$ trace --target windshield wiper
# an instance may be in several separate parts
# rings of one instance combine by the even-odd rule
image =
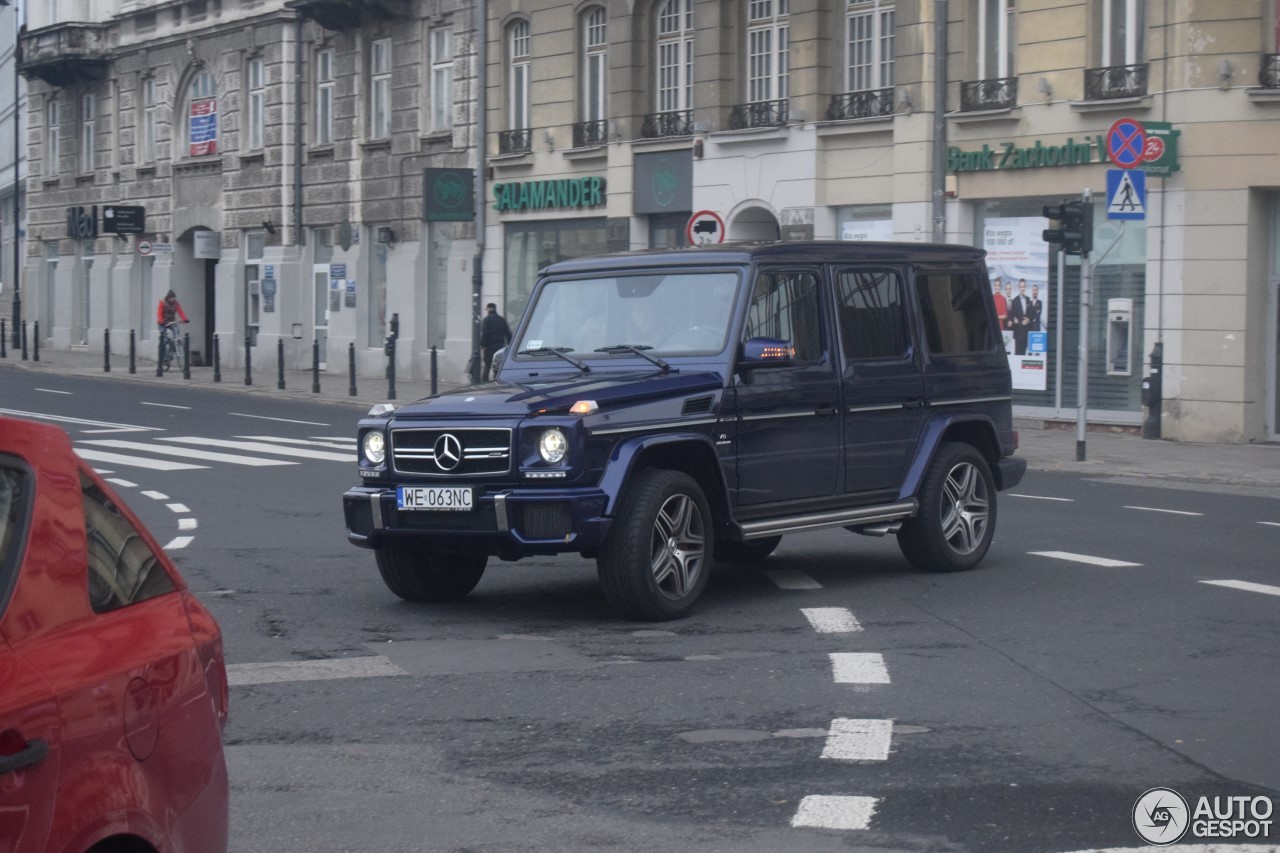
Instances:
[[[571,364],[582,372],[587,373],[591,371],[590,367],[581,361],[566,354],[572,351],[569,347],[540,347],[518,351],[516,354],[520,356],[538,356],[553,355]]]
[[[648,345],[616,344],[597,348],[593,351],[601,353],[612,354],[631,353],[639,356],[651,362],[665,372],[670,372],[672,369],[669,363],[659,357],[648,354],[646,351],[654,348]]]

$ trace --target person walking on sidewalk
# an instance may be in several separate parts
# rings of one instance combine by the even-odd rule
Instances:
[[[489,381],[495,353],[510,342],[512,335],[507,321],[498,313],[496,304],[491,302],[486,305],[486,312],[481,324],[480,337],[480,344],[482,355],[482,381]]]

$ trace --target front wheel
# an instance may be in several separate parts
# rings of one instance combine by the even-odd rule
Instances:
[[[471,592],[482,577],[487,561],[487,555],[460,555],[434,552],[428,556],[425,549],[418,549],[406,542],[387,542],[375,548],[375,558],[381,576],[388,589],[404,600],[416,602],[443,602],[459,600]]]
[[[996,490],[987,460],[973,446],[963,443],[944,443],[940,447],[919,491],[919,513],[903,524],[897,535],[901,551],[917,569],[933,572],[953,572],[967,570],[977,565],[990,547],[996,523]]]
[[[652,621],[663,621],[685,616],[705,588],[710,567],[707,561],[711,515],[708,503],[697,482],[682,472],[647,468],[636,473],[626,492],[596,564],[606,598],[614,609],[628,617]]]

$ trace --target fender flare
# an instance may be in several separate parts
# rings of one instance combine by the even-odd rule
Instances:
[[[648,451],[671,445],[683,444],[700,445],[706,456],[713,464],[716,494],[706,494],[713,507],[727,505],[726,487],[715,450],[708,436],[694,432],[682,432],[639,436],[628,438],[618,442],[611,451],[608,462],[600,479],[599,487],[609,496],[603,514],[609,518],[613,516],[628,482],[632,476],[638,459]]]
[[[999,442],[995,425],[990,417],[976,414],[942,414],[931,417],[925,426],[915,454],[908,467],[898,499],[903,500],[915,497],[939,448],[952,428],[961,424],[972,424],[982,431],[990,441],[988,448],[977,447],[987,460],[993,476],[999,478],[998,455],[996,459],[991,458],[990,449],[994,448],[998,454]]]

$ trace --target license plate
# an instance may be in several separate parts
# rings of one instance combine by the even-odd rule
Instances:
[[[473,509],[474,490],[470,487],[410,487],[400,486],[397,491],[397,506],[399,510],[420,511],[469,511]]]

